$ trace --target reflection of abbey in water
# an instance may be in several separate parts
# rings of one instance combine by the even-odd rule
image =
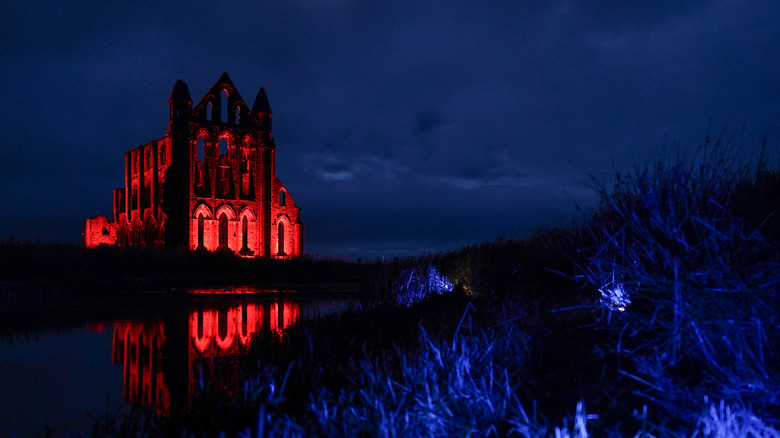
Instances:
[[[154,407],[158,415],[168,415],[173,403],[188,403],[200,387],[209,386],[230,392],[236,390],[240,383],[237,372],[224,364],[245,349],[252,337],[262,330],[278,333],[298,320],[300,313],[299,303],[276,302],[261,305],[252,303],[193,310],[189,314],[188,319],[179,321],[185,327],[174,327],[175,323],[160,320],[152,322],[136,321],[122,321],[114,324],[112,359],[114,363],[123,364],[123,398],[134,405]],[[161,360],[165,357],[186,356],[186,364],[179,360]],[[181,376],[187,376],[187,382],[180,381]],[[215,372],[216,366],[221,366],[220,373]],[[217,375],[220,381],[214,381]]]
[[[115,245],[179,246],[194,250],[227,251],[247,257],[292,258],[303,254],[303,226],[297,205],[275,174],[275,145],[271,125],[273,115],[264,88],[260,89],[251,108],[244,102],[227,74],[223,74],[194,108],[186,82],[176,81],[169,100],[169,128],[164,136],[129,151],[125,154],[124,187],[115,189],[113,195],[114,219],[111,223],[103,215],[87,219],[84,224],[84,241],[86,246]]]

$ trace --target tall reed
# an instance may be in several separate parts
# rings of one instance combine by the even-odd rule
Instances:
[[[613,333],[612,342],[602,347],[604,356],[616,356],[620,365],[618,386],[640,395],[674,419],[697,414],[691,400],[711,398],[747,404],[761,415],[780,408],[780,330],[776,315],[780,286],[780,251],[776,241],[765,236],[778,236],[772,218],[780,204],[779,189],[767,183],[780,181],[778,171],[767,167],[764,160],[743,165],[727,148],[703,148],[689,160],[659,161],[652,167],[639,168],[632,173],[618,174],[613,187],[600,186],[601,205],[585,227],[595,245],[582,250],[589,254],[586,266],[582,266],[583,278],[602,293],[602,302],[607,308],[603,322]]]

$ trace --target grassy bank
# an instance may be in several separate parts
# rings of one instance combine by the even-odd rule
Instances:
[[[116,418],[96,434],[104,436],[154,435],[301,436],[647,436],[778,437],[780,410],[780,324],[777,319],[780,278],[780,171],[762,159],[744,164],[721,150],[708,151],[706,147],[690,158],[662,161],[621,175],[597,188],[602,203],[568,227],[542,230],[523,240],[502,239],[453,251],[407,259],[366,269],[367,291],[358,305],[343,314],[299,322],[279,338],[261,333],[238,366],[243,388],[229,395],[207,389],[190,406],[165,419]]]
[[[776,314],[780,273],[779,227],[775,211],[780,202],[780,172],[762,160],[746,165],[717,150],[684,161],[660,162],[616,177],[610,184],[598,186],[600,206],[569,227],[543,230],[523,240],[500,240],[445,253],[409,259],[387,265],[373,277],[370,296],[352,313],[293,326],[281,340],[258,339],[252,363],[258,364],[240,397],[211,405],[197,415],[220,412],[206,429],[250,436],[577,436],[776,436],[780,411],[780,336]],[[202,430],[203,423],[187,423],[188,430]]]

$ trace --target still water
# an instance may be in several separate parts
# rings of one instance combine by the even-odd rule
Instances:
[[[227,361],[240,353],[261,329],[278,334],[302,318],[326,315],[341,311],[347,307],[349,299],[343,297],[305,298],[289,294],[281,295],[243,287],[239,294],[210,290],[193,291],[177,306],[161,315],[152,313],[139,317],[137,309],[130,317],[96,318],[79,326],[56,330],[46,329],[0,334],[0,436],[45,436],[48,429],[55,436],[72,436],[82,432],[90,432],[94,423],[91,417],[111,414],[121,407],[131,405],[151,407],[160,415],[166,415],[171,409],[187,402],[204,380],[208,381],[216,360]],[[222,368],[219,385],[228,388],[236,376]]]

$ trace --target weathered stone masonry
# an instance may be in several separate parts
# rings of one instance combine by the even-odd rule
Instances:
[[[129,151],[125,155],[124,177],[125,187],[113,191],[113,222],[102,216],[86,219],[84,226],[84,242],[86,246],[115,245],[178,246],[194,250],[227,251],[246,257],[294,258],[303,255],[304,228],[299,215],[300,209],[275,174],[275,145],[272,133],[272,112],[264,88],[260,89],[251,108],[244,102],[227,74],[223,74],[194,108],[186,82],[176,81],[169,100],[170,113],[168,130],[164,136]]]

